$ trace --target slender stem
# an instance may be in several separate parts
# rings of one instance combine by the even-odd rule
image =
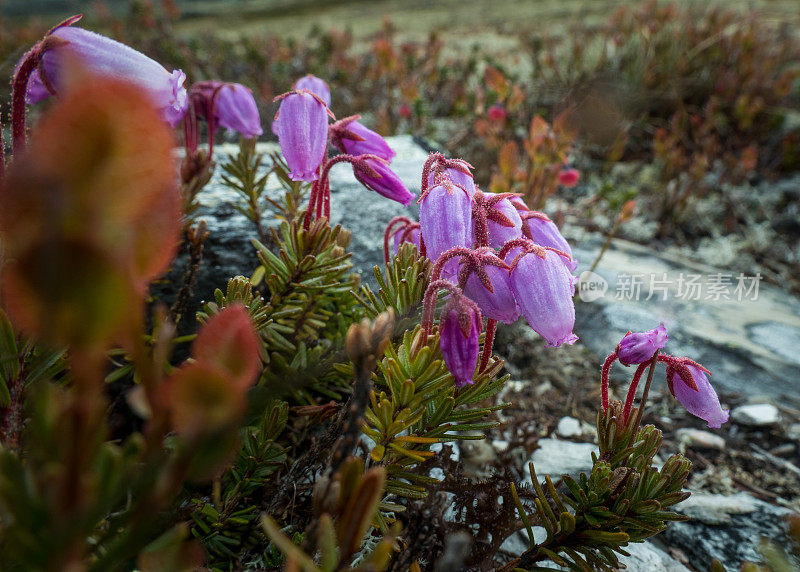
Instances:
[[[609,384],[609,376],[611,368],[617,357],[616,352],[612,352],[612,354],[607,357],[602,367],[601,380],[601,391],[602,407],[604,411],[608,409],[609,405],[609,396],[608,392]]]
[[[658,350],[652,359],[648,375],[640,402],[640,406],[637,415],[635,426],[637,427],[640,425],[644,409],[645,408],[650,388],[654,374],[655,366],[657,362]]]
[[[411,220],[405,216],[396,216],[389,221],[384,233],[384,256],[385,264],[388,265],[390,261],[389,248],[390,248],[389,244],[390,240],[396,233],[401,231],[402,227],[396,231],[394,227],[401,223],[406,225],[411,223]]]
[[[494,339],[497,325],[497,320],[491,318],[487,319],[486,332],[479,371],[485,370],[492,355]]]
[[[609,232],[603,245],[600,251],[595,259],[592,264],[589,271],[592,272],[595,270],[604,254],[608,249],[612,240],[620,226],[621,221],[617,220],[617,221]]]
[[[471,256],[474,252],[466,247],[456,246],[442,253],[435,263],[431,275],[431,281],[435,281],[440,279],[443,267],[447,261],[456,256]]]
[[[12,81],[12,141],[14,154],[16,155],[24,150],[26,143],[26,96],[28,81],[30,76],[39,64],[41,57],[41,46],[38,44],[26,53]]]
[[[306,212],[304,218],[303,226],[304,230],[309,230],[310,224],[317,199],[318,189],[318,180],[313,182],[310,194],[309,199],[308,207]]]
[[[431,281],[425,292],[423,300],[423,311],[421,323],[422,329],[422,344],[426,343],[432,329],[437,296],[439,289],[446,289],[453,294],[460,294],[458,287],[452,283],[446,280],[437,279]]]
[[[623,420],[627,422],[635,397],[637,388],[645,369],[650,365],[650,361],[642,363],[638,366],[635,372],[631,383],[628,390],[622,416]]]

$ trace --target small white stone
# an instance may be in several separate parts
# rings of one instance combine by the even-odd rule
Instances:
[[[506,451],[509,447],[509,442],[505,440],[493,440],[491,444],[498,453]]]
[[[707,431],[690,428],[683,428],[676,431],[676,434],[680,442],[691,448],[699,448],[723,450],[726,444],[725,440],[720,436]]]
[[[558,423],[556,431],[558,435],[564,438],[569,438],[579,436],[582,434],[582,429],[580,421],[575,418],[567,416],[560,419]]]
[[[556,433],[563,438],[572,438],[584,436],[589,436],[594,434],[594,427],[590,424],[572,417],[567,416],[562,418],[557,425]]]
[[[760,427],[773,425],[779,422],[780,418],[779,410],[773,404],[750,404],[737,407],[732,411],[731,416],[732,420],[739,424],[754,427]]]
[[[592,458],[591,453],[597,451],[597,446],[589,443],[578,443],[554,439],[542,439],[538,441],[539,448],[533,452],[532,460],[538,477],[543,478],[546,474],[552,478],[560,478],[562,474],[568,474],[572,476],[576,476],[583,472],[588,474],[592,468]],[[527,464],[525,470],[526,475],[525,479],[527,483],[531,483],[531,478]]]
[[[796,441],[800,441],[800,423],[794,423],[789,426],[787,430],[787,434],[788,438]]]

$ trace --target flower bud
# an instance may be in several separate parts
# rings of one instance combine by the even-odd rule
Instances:
[[[667,330],[662,323],[656,328],[646,332],[629,333],[625,335],[619,344],[617,350],[618,359],[622,364],[627,366],[643,363],[651,359],[657,350],[664,348],[668,340]]]
[[[303,90],[307,90],[315,94],[321,98],[330,109],[331,103],[331,95],[329,87],[325,81],[313,75],[309,74],[295,81],[293,89],[298,91]]]
[[[573,299],[575,278],[570,273],[558,254],[550,250],[544,250],[543,256],[533,252],[525,253],[513,263],[510,275],[512,290],[519,306],[529,325],[547,341],[547,347],[558,347],[563,344],[572,345],[578,338],[572,331],[574,326],[575,312]],[[513,256],[513,250],[508,254]]]
[[[684,358],[676,358],[683,361],[682,368],[675,368],[668,362],[667,373],[668,386],[671,392],[686,409],[690,413],[705,420],[710,428],[720,428],[722,424],[728,421],[730,411],[722,409],[717,394],[709,382],[706,372],[702,366]],[[691,376],[693,383],[697,386],[696,390],[689,386],[683,377],[687,374]],[[681,375],[680,369],[684,369],[684,375]]]
[[[371,168],[372,172],[362,169],[360,169],[358,165],[354,165],[354,174],[357,180],[363,184],[367,188],[376,192],[382,196],[400,203],[405,206],[409,204],[416,198],[415,194],[411,192],[391,169],[388,164],[382,161],[373,159],[366,159],[367,165]]]
[[[566,187],[571,188],[576,186],[580,176],[579,170],[572,168],[566,168],[559,172],[558,176],[558,180],[560,184]]]
[[[451,300],[445,306],[442,312],[444,318],[440,320],[440,347],[442,351],[445,363],[453,376],[457,387],[461,387],[473,383],[473,376],[477,363],[479,352],[479,334],[481,329],[480,316],[470,308],[457,308]]]
[[[184,116],[188,105],[188,98],[184,83],[186,76],[180,69],[169,72],[157,62],[137,51],[119,42],[79,27],[61,26],[53,30],[43,41],[44,50],[38,73],[32,74],[27,87],[27,98],[32,104],[50,96],[39,74],[43,74],[49,84],[58,92],[63,88],[63,75],[71,60],[75,60],[93,76],[124,80],[136,84],[146,93],[161,112],[163,118],[172,126],[176,126]]]
[[[327,149],[328,125],[328,111],[324,102],[308,91],[290,92],[283,97],[276,120],[280,147],[290,169],[289,177],[293,180],[310,182],[318,179],[317,170],[322,162]]]

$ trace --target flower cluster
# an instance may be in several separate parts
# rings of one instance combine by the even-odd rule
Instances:
[[[478,361],[479,335],[484,326],[480,316],[486,316],[486,334],[480,368],[485,368],[490,360],[494,334],[498,321],[509,324],[524,316],[529,325],[546,340],[548,347],[572,344],[578,339],[573,330],[575,315],[573,297],[577,262],[572,257],[571,248],[554,223],[543,213],[530,210],[523,200],[515,194],[482,192],[475,184],[471,165],[461,160],[449,159],[433,153],[423,168],[419,224],[401,216],[391,222],[385,235],[386,259],[388,264],[389,239],[394,238],[395,250],[400,242],[413,242],[434,264],[423,308],[423,328],[427,335],[432,329],[434,303],[439,290],[445,288],[451,293],[440,318],[440,345],[446,362],[458,385],[470,384]]]
[[[385,139],[359,122],[360,116],[352,116],[337,121],[330,107],[332,98],[325,80],[309,75],[297,80],[292,90],[277,97],[280,106],[274,120],[272,130],[278,137],[282,153],[289,167],[289,177],[294,180],[313,183],[304,225],[308,228],[313,217],[330,216],[330,191],[328,177],[331,167],[337,163],[346,162],[351,164],[356,178],[364,187],[407,206],[415,197],[391,169],[391,163],[395,155]],[[328,144],[336,148],[341,154],[328,158]],[[329,118],[333,118],[335,122],[329,124]]]
[[[708,380],[709,371],[698,363],[688,358],[659,353],[666,345],[668,338],[666,328],[661,324],[648,332],[627,333],[606,360],[602,372],[602,405],[604,410],[609,407],[608,392],[609,375],[613,362],[618,361],[625,366],[638,365],[628,392],[624,412],[626,417],[630,413],[638,384],[646,369],[653,366],[658,362],[666,364],[666,380],[669,390],[690,413],[705,420],[710,428],[718,428],[729,419],[729,412],[721,407],[718,396]],[[646,400],[646,392],[649,385],[649,381],[642,401]]]

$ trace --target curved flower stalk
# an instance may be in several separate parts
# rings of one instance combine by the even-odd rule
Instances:
[[[384,232],[384,261],[387,266],[390,261],[390,240],[392,243],[391,254],[396,255],[401,244],[405,242],[410,242],[416,246],[419,252],[421,248],[421,240],[420,227],[419,223],[412,221],[409,217],[403,216],[397,216],[390,220]]]
[[[17,66],[13,82],[12,118],[15,146],[18,150],[24,145],[25,123],[25,102],[33,104],[60,92],[71,66],[83,68],[94,77],[123,80],[136,84],[145,92],[159,111],[163,119],[173,127],[178,124],[186,112],[188,105],[188,98],[184,83],[187,76],[180,70],[168,71],[156,61],[121,43],[96,33],[72,25],[82,18],[78,15],[66,20],[49,31],[42,40],[23,56]]]

